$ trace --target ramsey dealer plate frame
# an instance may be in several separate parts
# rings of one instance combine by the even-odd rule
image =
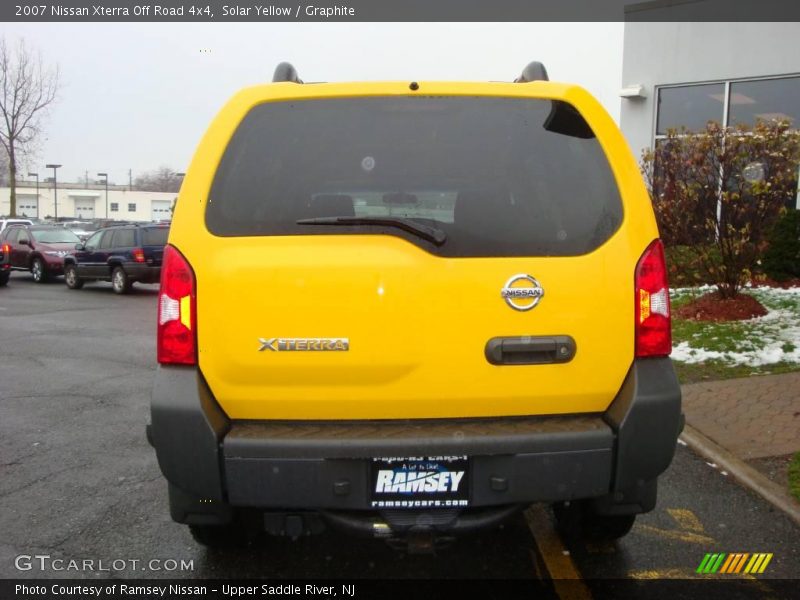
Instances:
[[[470,460],[468,456],[434,456],[432,457],[387,457],[373,458],[370,465],[370,507],[375,509],[454,508],[461,508],[469,506]]]

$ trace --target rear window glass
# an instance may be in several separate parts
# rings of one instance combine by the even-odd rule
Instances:
[[[142,229],[142,244],[145,246],[164,246],[167,242],[169,230],[167,227],[159,227],[157,228],[152,228]]]
[[[209,194],[206,216],[207,229],[218,236],[388,234],[400,236],[437,254],[449,256],[578,255],[596,249],[616,231],[622,219],[621,198],[604,152],[583,117],[571,106],[560,101],[485,97],[421,97],[350,98],[266,103],[253,108],[239,126],[224,153]],[[335,226],[296,223],[300,220],[329,217],[405,218],[444,231],[447,240],[439,246],[403,229],[377,224]]]
[[[125,248],[132,248],[135,244],[135,232],[131,229],[121,229],[114,232],[113,240],[111,243],[112,247]]]

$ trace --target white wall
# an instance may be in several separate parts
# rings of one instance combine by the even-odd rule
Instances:
[[[106,216],[105,190],[89,189],[67,189],[59,188],[57,192],[58,202],[58,216],[80,218],[80,214],[76,213],[76,200],[94,205],[94,217],[136,221],[151,221],[153,202],[168,201],[171,205],[178,193],[168,193],[115,190],[109,190],[108,194],[109,212]],[[39,189],[39,217],[55,216],[54,193],[53,188],[42,185]],[[36,198],[36,187],[17,187],[17,206],[28,204],[27,200]],[[0,215],[8,215],[10,211],[10,188],[0,186]],[[117,203],[118,211],[110,211],[112,203]],[[129,211],[129,204],[135,204],[135,211]],[[18,216],[22,216],[18,207]],[[37,216],[35,213],[27,216]]]
[[[637,158],[643,149],[652,145],[655,112],[655,89],[657,85],[701,82],[794,74],[800,73],[800,23],[712,22],[626,22],[624,38],[622,87],[642,83],[646,93],[645,99],[621,99],[620,126]],[[719,17],[724,19],[724,10]]]

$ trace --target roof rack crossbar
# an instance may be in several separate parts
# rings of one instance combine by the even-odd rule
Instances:
[[[520,76],[513,81],[516,83],[524,83],[534,81],[547,81],[549,80],[547,72],[543,64],[537,61],[532,61],[523,70]]]
[[[274,72],[272,82],[289,82],[301,84],[304,82],[299,79],[297,71],[291,63],[287,62],[280,62],[277,66]]]

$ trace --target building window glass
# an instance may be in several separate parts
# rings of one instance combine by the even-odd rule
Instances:
[[[136,204],[134,203],[129,203],[128,206],[128,212],[135,212],[136,210]]]
[[[715,121],[722,124],[724,116],[725,86],[723,83],[679,87],[659,88],[658,96],[657,135],[666,134],[668,129],[674,128],[679,129],[683,127],[691,131],[698,131],[704,129],[708,121]]]
[[[705,84],[657,88],[656,131],[654,145],[655,149],[663,148],[668,129],[685,129],[689,132],[698,132],[704,129],[709,121],[715,121],[724,128],[733,127],[741,124],[752,128],[759,120],[770,121],[776,119],[789,120],[793,131],[800,131],[800,76],[795,76],[720,82]],[[717,188],[730,190],[737,182],[732,173],[724,180],[718,179]],[[797,191],[785,200],[787,208],[795,206],[800,210],[800,185]],[[655,176],[661,172],[662,167],[657,160],[653,167]],[[656,189],[655,194],[666,191]]]
[[[113,212],[118,212],[119,207],[118,203],[114,202],[110,203],[110,211]]]
[[[741,123],[752,126],[760,119],[765,120],[780,119],[789,120],[795,130],[800,124],[800,77],[736,82],[731,83],[729,102],[729,123],[733,125]]]

